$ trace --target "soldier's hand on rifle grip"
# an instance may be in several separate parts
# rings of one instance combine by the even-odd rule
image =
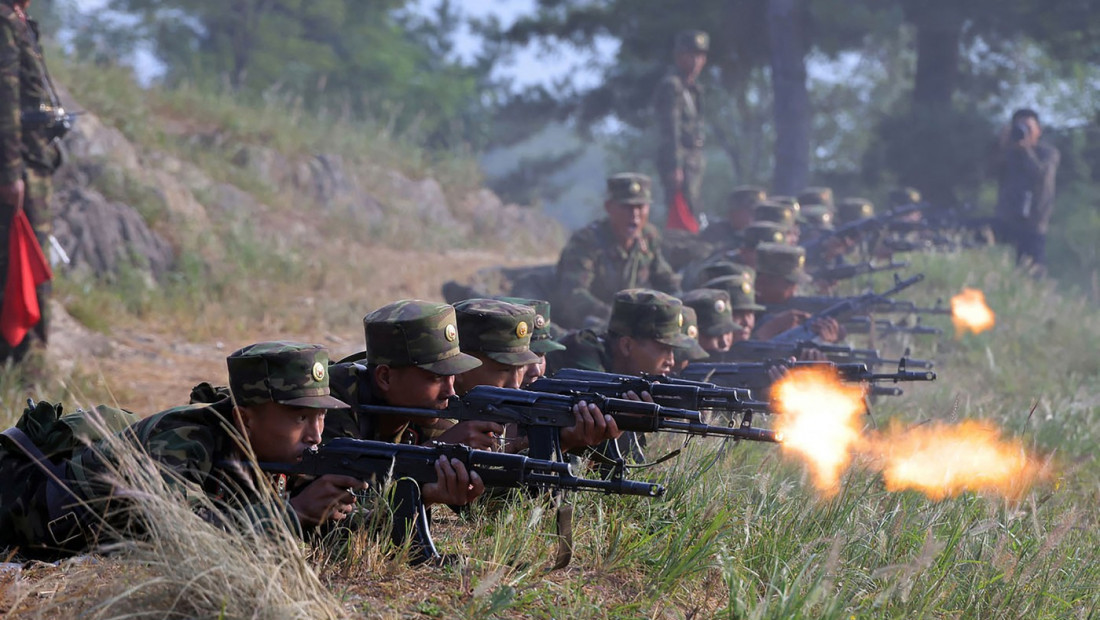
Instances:
[[[561,430],[560,441],[563,450],[568,451],[572,449],[597,445],[608,439],[616,439],[622,434],[612,416],[604,414],[595,403],[589,403],[582,401],[573,406],[573,411],[576,421],[575,425]]]
[[[331,519],[337,521],[345,519],[354,511],[355,497],[351,491],[366,489],[366,483],[353,477],[335,474],[326,474],[316,479],[288,501],[303,526],[312,527]]]
[[[837,321],[831,317],[824,317],[813,322],[810,327],[815,334],[824,341],[830,343],[836,343],[844,337],[846,333]]]
[[[632,390],[623,394],[623,398],[630,400],[653,403],[654,401],[650,393],[646,391],[642,391],[640,395]]]
[[[16,212],[22,210],[25,196],[25,182],[21,179],[17,179],[14,183],[0,186],[0,202],[7,205],[12,205]]]
[[[479,420],[469,420],[455,424],[446,431],[433,439],[438,442],[463,444],[475,449],[488,450],[494,450],[500,447],[499,437],[504,433],[504,427],[500,424],[495,422]]]
[[[428,505],[440,503],[455,506],[461,506],[469,504],[484,492],[484,484],[477,472],[470,472],[460,460],[440,456],[435,465],[437,477],[437,482],[424,484],[421,490],[424,504]]]

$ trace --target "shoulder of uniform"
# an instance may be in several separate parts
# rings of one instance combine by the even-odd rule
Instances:
[[[643,229],[643,233],[647,241],[656,242],[660,242],[662,236],[660,230],[656,226],[651,223],[647,223]]]
[[[4,3],[0,2],[0,21],[12,23],[17,19],[17,17],[12,7]]]
[[[588,243],[597,238],[601,234],[601,229],[605,224],[607,220],[601,219],[590,223],[574,232],[570,239],[570,243]]]

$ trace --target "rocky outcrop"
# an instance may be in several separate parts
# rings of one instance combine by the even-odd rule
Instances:
[[[482,189],[457,198],[449,195],[437,180],[429,177],[417,179],[330,152],[294,158],[262,145],[234,145],[218,130],[179,133],[198,147],[228,152],[230,161],[272,194],[280,196],[282,208],[273,208],[237,186],[216,180],[195,165],[163,152],[137,149],[121,132],[86,112],[65,141],[68,163],[55,179],[56,236],[76,266],[99,276],[113,274],[126,265],[148,271],[150,284],[172,267],[176,253],[185,248],[212,265],[224,255],[211,230],[228,225],[242,229],[267,228],[299,240],[319,236],[315,225],[309,225],[297,214],[318,211],[328,214],[327,222],[346,220],[368,231],[406,231],[432,242],[489,241],[508,248],[524,246],[530,242],[561,243],[561,228],[538,210],[503,204],[493,192]],[[287,213],[286,201],[295,207]]]

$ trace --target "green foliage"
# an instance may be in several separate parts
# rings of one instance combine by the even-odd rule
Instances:
[[[142,39],[150,39],[167,72],[163,79],[170,86],[190,84],[205,92],[229,89],[235,96],[260,101],[274,97],[289,100],[314,113],[324,111],[351,118],[377,120],[395,132],[434,148],[456,148],[483,143],[486,134],[487,110],[488,64],[463,65],[452,59],[451,38],[461,19],[448,1],[441,2],[432,18],[422,18],[404,10],[406,0],[389,0],[365,3],[352,0],[241,0],[234,2],[113,0],[110,7],[139,16],[138,28],[129,28],[131,45]],[[118,41],[119,36],[101,23],[97,32]]]

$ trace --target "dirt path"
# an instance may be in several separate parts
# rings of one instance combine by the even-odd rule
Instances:
[[[190,388],[201,381],[224,384],[226,380],[224,359],[231,351],[250,342],[274,337],[326,344],[337,358],[362,349],[362,326],[356,321],[317,333],[282,333],[272,336],[261,323],[246,337],[234,336],[233,341],[211,340],[193,342],[150,321],[114,327],[108,335],[94,332],[79,324],[55,304],[55,320],[49,353],[50,361],[73,395],[77,405],[91,405],[107,402],[145,415],[186,403]],[[497,253],[477,250],[459,250],[435,252],[373,248],[361,258],[378,267],[370,272],[369,282],[357,282],[355,286],[333,287],[335,297],[328,300],[357,307],[356,290],[370,290],[370,299],[385,300],[376,305],[403,298],[441,299],[440,287],[447,279],[466,280],[477,270],[488,266],[534,264],[553,261],[552,257],[521,260]],[[310,312],[310,308],[287,305],[277,311],[293,314]],[[373,308],[363,306],[360,316]],[[286,321],[295,324],[310,324],[306,321]]]

